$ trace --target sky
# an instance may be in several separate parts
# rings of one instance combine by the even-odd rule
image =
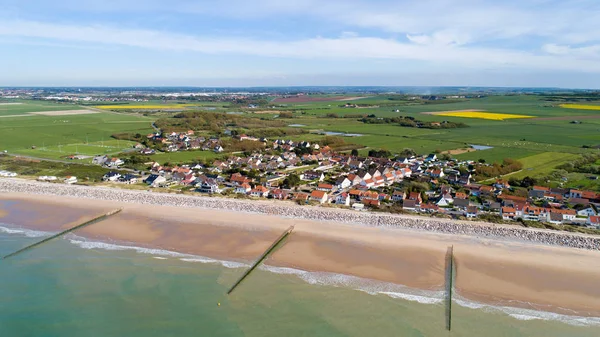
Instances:
[[[217,0],[0,0],[0,86],[279,86],[302,85],[493,86],[600,88],[600,0],[420,0]]]

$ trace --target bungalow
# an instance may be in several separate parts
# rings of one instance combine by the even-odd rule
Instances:
[[[589,227],[593,227],[599,229],[600,229],[600,216],[590,216],[587,220],[586,225]]]
[[[345,189],[350,187],[351,185],[352,187],[352,182],[347,178],[349,177],[342,176],[337,179],[335,183],[335,187],[339,189]]]
[[[453,202],[453,204],[454,208],[462,211],[466,211],[467,207],[472,205],[469,199],[463,199],[455,198]]]
[[[317,190],[315,190],[311,192],[310,197],[310,201],[316,201],[322,204],[328,201],[328,196],[326,192]]]
[[[138,177],[132,174],[130,174],[128,173],[118,179],[119,182],[126,184],[136,184],[138,181]]]
[[[374,191],[367,191],[362,194],[361,200],[379,200],[379,193]]]
[[[380,206],[380,202],[377,198],[377,200],[367,199],[365,199],[360,202],[365,206],[373,207]]]
[[[349,193],[343,192],[345,193],[341,193],[336,197],[335,202],[337,204],[348,206],[350,205],[350,197]]]
[[[321,183],[317,185],[317,190],[327,192],[331,192],[333,189],[333,185],[329,184]]]
[[[102,179],[104,181],[109,181],[113,182],[118,180],[121,176],[121,174],[117,172],[112,171],[105,174]]]
[[[252,190],[251,186],[247,183],[242,183],[235,188],[235,193],[240,194],[247,194]]]
[[[439,210],[439,206],[438,206],[434,204],[426,203],[424,203],[419,206],[419,211],[423,213],[437,213]]]
[[[303,202],[307,202],[310,196],[309,194],[303,193],[299,193],[295,195],[294,200]]]
[[[560,224],[563,222],[563,218],[562,214],[554,212],[549,212],[547,216],[547,222],[554,224]]]
[[[78,182],[77,177],[73,176],[67,176],[64,181],[64,183],[69,184],[74,184]]]
[[[250,195],[254,197],[264,197],[264,198],[268,197],[269,193],[269,190],[265,187],[261,185],[259,185],[250,191]]]
[[[577,212],[575,210],[569,209],[554,209],[550,212],[557,213],[558,213],[562,215],[562,220],[565,221],[571,222],[571,221],[575,220]]]
[[[501,210],[500,214],[504,220],[514,220],[514,219],[516,215],[516,211],[514,208],[510,207],[502,207]]]
[[[289,196],[289,192],[285,191],[281,189],[273,189],[270,194],[274,199],[283,200],[287,199]]]
[[[155,187],[162,183],[166,182],[166,178],[162,176],[156,174],[152,174],[147,177],[147,178],[143,180],[143,182],[153,187]]]

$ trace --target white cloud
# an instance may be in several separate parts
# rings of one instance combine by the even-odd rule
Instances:
[[[405,43],[392,39],[373,37],[343,36],[339,38],[313,38],[290,41],[275,41],[203,36],[195,36],[140,29],[123,29],[99,25],[85,26],[61,25],[27,21],[1,21],[0,26],[0,36],[42,39],[54,41],[83,42],[93,44],[97,43],[171,51],[192,51],[208,54],[252,55],[267,57],[335,59],[387,59],[424,61],[432,64],[446,66],[451,69],[458,68],[485,69],[502,67],[561,70],[581,70],[600,72],[599,57],[594,58],[593,50],[578,49],[576,53],[569,49],[550,45],[543,50],[548,54],[541,55],[506,49],[462,46],[459,38],[452,35],[436,34],[429,36],[410,36],[411,41],[417,43]],[[581,55],[588,56],[582,60]]]

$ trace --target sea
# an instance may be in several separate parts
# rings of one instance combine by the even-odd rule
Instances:
[[[468,301],[457,295],[452,305],[452,330],[447,332],[444,292],[440,290],[419,291],[394,284],[385,283],[338,274],[312,272],[269,266],[269,261],[253,273],[229,296],[226,292],[249,265],[243,262],[225,261],[167,251],[106,242],[89,241],[72,233],[0,262],[0,337],[43,336],[79,337],[84,336],[317,336],[563,336],[600,336],[600,319],[560,315],[546,312],[480,304]],[[0,256],[6,255],[52,234],[28,229],[10,224],[0,223]]]

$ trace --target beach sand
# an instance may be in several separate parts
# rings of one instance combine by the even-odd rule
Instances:
[[[225,260],[249,262],[255,260],[289,225],[295,225],[294,234],[266,261],[269,265],[294,268],[309,271],[337,273],[404,285],[413,288],[429,290],[444,290],[444,260],[447,247],[453,244],[457,266],[456,288],[460,296],[470,300],[496,305],[502,305],[547,311],[570,315],[600,317],[600,252],[568,248],[483,239],[465,236],[427,233],[401,229],[380,228],[285,218],[274,215],[264,215],[215,210],[134,204],[124,204],[108,201],[16,193],[2,193],[0,199],[18,202],[0,211],[0,221],[38,230],[51,231],[63,230],[108,211],[123,207],[123,212],[109,219],[77,231],[77,235],[92,239],[168,250]]]

